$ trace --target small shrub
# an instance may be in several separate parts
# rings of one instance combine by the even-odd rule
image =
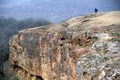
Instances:
[[[19,80],[21,79],[17,76],[16,76],[12,79],[15,80]]]

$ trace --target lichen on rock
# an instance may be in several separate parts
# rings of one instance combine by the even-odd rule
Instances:
[[[83,80],[119,80],[120,78],[120,65],[119,67],[120,63],[119,65],[120,55],[120,41],[116,39],[112,38],[104,41],[102,40],[98,40],[94,43],[92,48],[93,48],[90,54],[88,54],[81,56],[76,66],[77,71],[76,69],[76,71],[79,77]]]

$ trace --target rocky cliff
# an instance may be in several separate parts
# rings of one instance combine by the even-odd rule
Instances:
[[[70,19],[61,23],[57,24],[26,29],[18,32],[18,34],[12,37],[9,43],[10,45],[10,53],[9,60],[11,69],[12,67],[12,72],[16,74],[20,79],[21,80],[120,80],[120,61],[119,63],[120,57],[120,14],[119,10],[114,12],[109,12],[103,13],[91,14]]]

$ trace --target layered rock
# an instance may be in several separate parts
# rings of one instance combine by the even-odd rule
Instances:
[[[11,66],[14,69],[11,71],[15,72],[18,77],[22,80],[80,80],[78,79],[85,80],[101,80],[106,79],[108,75],[106,73],[110,74],[110,76],[115,75],[120,75],[114,72],[118,72],[119,72],[116,68],[120,69],[119,68],[119,66],[115,66],[113,65],[118,65],[120,63],[118,61],[120,57],[118,56],[119,51],[120,51],[119,47],[120,29],[120,21],[119,23],[120,17],[120,12],[110,12],[108,13],[103,13],[88,15],[71,19],[66,21],[59,24],[46,26],[37,27],[37,28],[26,29],[19,32],[18,35],[13,36],[10,41],[10,59],[9,59]],[[113,73],[108,72],[107,66],[111,68],[110,69]],[[119,41],[113,41],[114,38]],[[119,77],[117,77],[118,79],[119,80]],[[113,20],[114,17],[114,22]],[[114,68],[115,70],[112,69]]]

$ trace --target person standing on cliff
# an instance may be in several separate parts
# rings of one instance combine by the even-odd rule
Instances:
[[[98,9],[96,8],[94,10],[96,14],[98,11]]]

